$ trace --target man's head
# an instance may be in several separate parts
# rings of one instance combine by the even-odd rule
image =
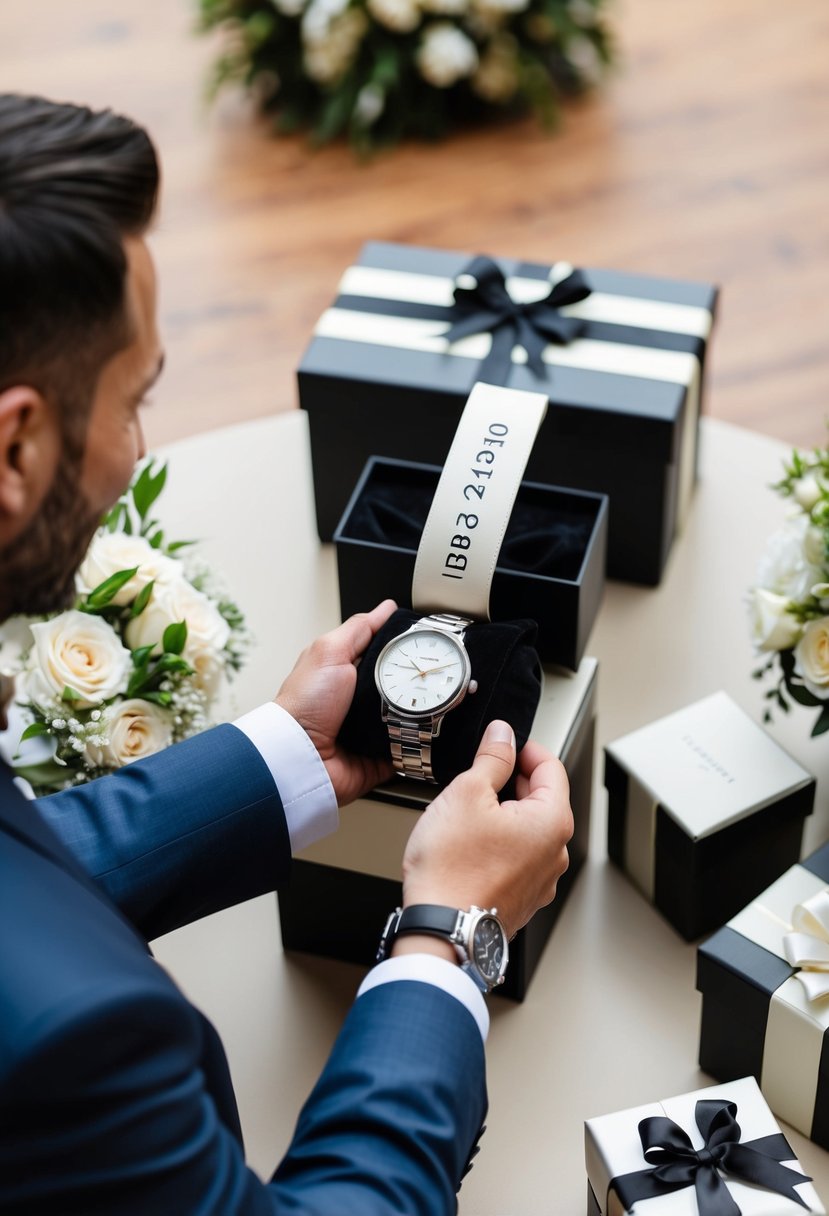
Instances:
[[[155,319],[155,277],[144,237],[155,212],[159,176],[156,154],[145,132],[123,117],[34,98],[0,94],[0,614],[47,611],[64,604],[71,593],[73,575],[101,513],[119,496],[144,448],[137,406],[160,369],[161,354]]]

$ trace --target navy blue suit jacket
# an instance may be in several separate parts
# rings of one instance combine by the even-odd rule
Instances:
[[[291,1147],[270,1182],[263,1183],[245,1166],[238,1115],[225,1056],[216,1032],[151,956],[145,941],[209,913],[273,889],[288,874],[291,848],[278,791],[261,756],[240,730],[225,725],[104,779],[32,804],[20,796],[5,765],[0,767],[0,1213],[225,1216],[284,1213],[358,1214],[450,1212],[486,1107],[483,1046],[472,1016],[456,1000],[431,985],[402,981],[377,987],[355,1001],[320,1079],[300,1115]]]

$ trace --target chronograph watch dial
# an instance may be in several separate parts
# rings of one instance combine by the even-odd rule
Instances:
[[[434,739],[439,735],[444,716],[478,687],[471,677],[470,660],[463,641],[465,630],[472,623],[468,619],[446,613],[426,616],[387,643],[378,657],[375,668],[375,681],[382,700],[382,717],[389,731],[392,759],[397,771],[406,776],[425,781],[433,781],[431,752]]]

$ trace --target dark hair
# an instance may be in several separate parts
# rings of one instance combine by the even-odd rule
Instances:
[[[142,129],[125,117],[34,97],[0,94],[0,391],[20,382],[34,386],[59,410],[64,437],[76,451],[83,444],[89,408],[102,367],[130,338],[125,302],[126,261],[123,237],[142,235],[153,221],[160,174],[153,144]]]

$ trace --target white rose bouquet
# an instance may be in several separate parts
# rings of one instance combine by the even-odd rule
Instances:
[[[798,704],[819,709],[811,734],[816,736],[829,730],[829,450],[816,449],[810,455],[794,451],[782,480],[773,487],[792,502],[793,512],[770,538],[758,568],[756,585],[751,589],[749,603],[752,636],[757,652],[770,657],[754,674],[757,679],[772,676],[775,684],[764,694],[770,703],[763,720],[770,721],[772,704],[788,713],[790,698]]]
[[[317,145],[345,135],[360,154],[410,136],[434,140],[452,127],[532,108],[547,126],[555,124],[562,99],[595,86],[613,57],[610,35],[602,15],[607,0],[199,0],[202,29],[223,28],[226,47],[215,67],[213,90],[230,81],[240,81],[277,120],[277,130],[288,133],[306,127]]]
[[[208,567],[193,554],[191,541],[168,542],[159,523],[149,514],[165,484],[167,470],[150,460],[141,467],[128,490],[106,517],[90,545],[76,579],[77,600],[71,609],[43,619],[14,618],[0,629],[0,666],[16,676],[15,719],[21,722],[11,752],[11,764],[39,796],[86,782],[203,730],[223,676],[241,668],[250,639],[237,604],[222,593]]]

